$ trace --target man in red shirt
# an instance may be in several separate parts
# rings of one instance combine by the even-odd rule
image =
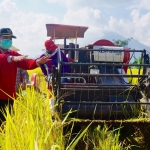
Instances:
[[[12,38],[16,38],[13,34],[10,28],[3,28],[1,29],[0,30],[0,66],[1,64],[0,71],[0,124],[4,121],[5,121],[2,111],[4,111],[5,107],[8,106],[10,110],[12,105],[13,107],[13,101],[16,97],[16,89],[15,91],[16,79],[17,67],[27,70],[35,69],[36,68],[42,64],[43,64],[49,60],[49,56],[45,56],[41,58],[35,60],[31,59],[27,59],[26,60],[27,56],[23,56],[20,54],[16,52],[9,49],[11,47],[12,43]]]

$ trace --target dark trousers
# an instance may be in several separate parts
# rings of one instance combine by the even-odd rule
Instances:
[[[0,99],[0,127],[1,125],[5,120],[6,122],[6,114],[7,116],[6,110],[6,106],[9,112],[10,113],[11,113],[14,101],[12,100],[6,100]]]

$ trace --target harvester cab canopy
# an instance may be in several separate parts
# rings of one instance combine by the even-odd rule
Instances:
[[[77,48],[80,46],[77,43],[77,38],[84,38],[84,35],[85,31],[89,28],[86,26],[77,26],[71,25],[55,24],[46,24],[47,32],[47,36],[49,36],[54,39],[54,41],[55,43],[55,39],[64,39],[64,44],[62,45],[58,44],[59,47],[62,48]],[[69,45],[66,44],[66,39],[75,39],[75,44],[73,43],[69,43]],[[77,61],[78,59],[78,51],[73,52],[74,54],[74,60]],[[68,53],[69,57],[73,54],[72,53]],[[68,52],[64,50],[64,54],[65,53],[67,54]]]
[[[84,35],[85,31],[89,28],[85,26],[76,26],[70,25],[54,24],[46,24],[47,32],[47,36],[51,36],[54,40],[57,39],[65,39],[63,40],[68,39],[75,38],[76,40],[76,45],[77,43],[77,38],[84,38]]]

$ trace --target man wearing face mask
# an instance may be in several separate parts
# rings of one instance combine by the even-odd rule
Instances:
[[[6,106],[9,106],[9,110],[11,105],[12,107],[13,105],[13,99],[16,98],[16,91],[15,87],[16,83],[16,77],[17,69],[18,67],[23,69],[25,70],[29,70],[34,69],[38,67],[42,64],[47,63],[45,62],[49,61],[49,56],[45,56],[41,58],[35,60],[33,59],[27,59],[27,55],[23,56],[15,51],[10,50],[9,48],[11,47],[12,43],[12,38],[16,38],[13,34],[10,28],[3,28],[1,29],[0,30],[0,58],[2,57],[6,57],[8,58],[8,62],[12,62],[8,64],[5,59],[1,59],[0,61],[3,61],[1,62],[0,71],[0,124],[4,121],[5,121],[2,111],[4,111]]]
[[[12,38],[16,38],[16,36],[14,36],[12,30],[9,28],[1,28],[0,31],[0,54],[11,54],[12,56],[12,54],[16,56],[18,56],[22,55],[14,51],[9,50],[9,49],[12,45]]]

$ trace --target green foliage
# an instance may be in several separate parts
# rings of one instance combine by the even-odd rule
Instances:
[[[93,136],[94,137],[96,138],[93,138],[93,143],[95,148],[93,149],[98,150],[120,150],[121,148],[122,147],[120,142],[119,141],[119,135],[120,137],[119,128],[118,130],[115,134],[115,130],[110,130],[109,132],[109,128],[105,125],[104,126],[102,129],[99,125],[98,127],[94,129]]]
[[[144,64],[144,58],[138,57],[139,58],[135,58],[134,62],[131,64]],[[144,67],[137,66],[133,66],[130,68],[142,68]]]
[[[135,58],[134,62],[131,64],[140,64],[141,62],[141,57],[137,57],[139,58]],[[130,68],[140,68],[137,66],[133,66]]]
[[[133,38],[132,37],[125,40],[118,40],[120,39],[117,40],[113,39],[114,44],[118,46],[127,47],[130,40],[131,41]]]
[[[120,131],[121,127],[120,127],[116,129],[110,129],[106,124],[102,125],[103,124],[96,126],[90,126],[87,132],[80,142],[80,143],[77,148],[77,150],[83,150],[83,146],[85,150],[122,150],[126,150],[129,148],[127,147],[123,147],[123,142],[122,144],[119,140],[120,136]]]

